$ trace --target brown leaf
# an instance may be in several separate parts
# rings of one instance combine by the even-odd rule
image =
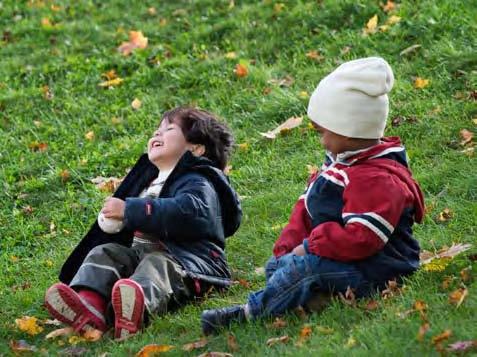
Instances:
[[[387,288],[381,292],[381,295],[384,299],[392,297],[401,293],[401,289],[396,281],[397,280],[389,280],[387,284]]]
[[[379,308],[379,304],[376,300],[372,299],[366,303],[366,304],[364,308],[368,311],[374,311],[378,309]]]
[[[116,69],[112,69],[108,71],[101,74],[101,76],[105,78],[109,81],[113,80],[117,78],[118,78],[118,76],[115,70]]]
[[[270,79],[267,83],[276,85],[280,87],[289,87],[294,83],[294,79],[290,75],[286,75],[286,76],[280,79]]]
[[[430,325],[428,322],[424,322],[420,327],[417,336],[417,340],[419,341],[423,341],[425,334],[429,331],[430,327]]]
[[[291,117],[281,124],[276,128],[272,130],[265,133],[260,133],[263,137],[274,140],[277,136],[277,135],[285,131],[288,131],[292,129],[301,125],[303,120],[303,117]]]
[[[100,176],[91,180],[92,183],[96,185],[96,186],[100,191],[114,193],[121,183],[123,179],[124,178],[120,178],[112,177],[107,178]]]
[[[12,291],[15,292],[21,290],[26,290],[31,288],[31,283],[29,282],[24,282],[24,283],[12,286]]]
[[[344,294],[340,292],[339,293],[340,300],[344,303],[350,306],[356,307],[356,300],[355,295],[352,288],[349,286],[348,286],[346,291],[345,294]]]
[[[65,169],[61,171],[59,175],[60,175],[62,181],[65,182],[69,180],[71,175],[70,176],[70,172],[66,169]]]
[[[416,311],[423,312],[425,312],[426,311],[428,306],[427,305],[424,301],[420,300],[416,300],[413,307]]]
[[[299,306],[295,308],[294,307],[293,311],[302,321],[306,320],[308,318],[308,314],[306,312],[303,307]]]
[[[452,331],[448,329],[446,330],[440,334],[433,337],[432,340],[432,344],[435,345],[447,339],[452,335]]]
[[[229,333],[227,336],[227,343],[228,347],[231,351],[235,352],[239,350],[239,346],[237,342],[236,337],[232,334]]]
[[[394,2],[390,0],[387,0],[386,4],[382,4],[382,2],[380,5],[384,12],[389,12],[395,9],[396,6]]]
[[[43,152],[47,150],[48,146],[48,144],[46,143],[36,142],[36,141],[29,144],[28,147],[34,151]]]
[[[62,328],[54,330],[46,335],[45,338],[46,339],[52,339],[61,336],[68,336],[74,333],[74,329],[71,327],[66,327]]]
[[[306,53],[306,57],[316,61],[320,61],[324,60],[325,57],[318,52],[319,51],[313,50]]]
[[[462,304],[464,300],[468,295],[468,289],[464,287],[463,287],[454,291],[449,294],[449,303],[456,305],[457,308]]]
[[[454,278],[450,276],[446,276],[448,277],[445,277],[441,285],[442,289],[448,289],[453,279]]]
[[[304,342],[310,338],[312,331],[312,330],[311,326],[307,325],[306,325],[301,329],[298,340],[295,345],[298,346],[302,346]]]
[[[246,77],[248,74],[248,68],[243,64],[239,64],[241,63],[237,64],[236,65],[234,71],[235,75],[240,78]]]
[[[462,269],[459,274],[460,275],[463,282],[469,282],[471,279],[472,278],[471,273],[471,268],[469,267]]]
[[[15,323],[16,325],[21,331],[33,336],[38,334],[42,332],[44,328],[38,325],[38,320],[36,317],[24,316],[23,317],[19,319],[15,319]]]
[[[82,333],[82,337],[86,339],[87,341],[91,342],[95,342],[101,339],[104,333],[103,331],[96,329],[92,328],[88,328],[85,332]]]
[[[147,47],[148,43],[148,38],[143,35],[141,31],[130,31],[129,34],[129,41],[125,42],[124,42],[119,46],[117,50],[124,56],[128,56],[133,50],[138,49],[144,49]]]
[[[236,280],[232,283],[240,285],[248,289],[252,288],[251,287],[251,283],[244,279],[239,279],[237,280]]]
[[[143,347],[135,356],[136,357],[148,357],[153,356],[153,355],[158,353],[167,352],[174,348],[174,346],[168,345],[167,345],[150,344]]]
[[[203,338],[199,340],[191,343],[188,343],[182,346],[182,350],[189,352],[190,352],[193,350],[202,348],[207,345],[208,342],[207,339]]]
[[[278,317],[276,317],[274,321],[271,325],[272,328],[278,329],[283,328],[287,326],[287,322],[284,320]]]
[[[84,135],[85,139],[86,139],[90,141],[94,140],[95,136],[95,135],[94,131],[89,131]]]
[[[17,353],[26,352],[33,352],[37,351],[37,350],[36,346],[28,344],[25,340],[21,340],[15,341],[16,340],[11,340],[9,344],[12,351],[17,355]]]
[[[457,243],[458,244],[453,243],[452,247],[444,247],[437,252],[433,253],[427,251],[423,251],[420,256],[420,262],[421,266],[425,266],[429,264],[435,260],[445,258],[449,261],[457,255],[471,248],[473,244],[469,244]],[[448,213],[450,215],[450,209]]]
[[[33,208],[32,206],[28,205],[26,207],[25,205],[22,209],[23,214],[28,215],[32,214],[34,209]]]
[[[287,343],[289,340],[290,339],[288,335],[284,335],[284,336],[272,338],[270,338],[266,341],[266,345],[269,347],[270,347],[278,343]]]
[[[54,96],[48,85],[44,85],[41,87],[41,91],[43,95],[43,98],[47,100],[52,100]]]

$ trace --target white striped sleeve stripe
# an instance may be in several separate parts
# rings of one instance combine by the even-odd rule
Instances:
[[[352,223],[359,223],[367,227],[371,230],[385,243],[387,243],[388,239],[388,238],[383,232],[370,222],[367,220],[362,218],[356,217],[352,217],[354,218],[350,218],[347,222],[347,224]]]
[[[350,181],[349,180],[348,176],[345,171],[335,168],[336,167],[332,167],[328,169],[328,170],[336,173],[343,177],[343,178],[345,185],[348,185]]]
[[[343,213],[342,215],[343,219],[344,219],[349,216],[355,215],[360,216],[368,216],[375,219],[376,220],[388,229],[391,234],[394,230],[394,227],[388,221],[378,214],[374,212],[367,212],[363,213]]]
[[[329,175],[324,172],[320,174],[322,175],[321,176],[330,181],[342,187],[345,187],[345,183],[337,178],[333,176]]]

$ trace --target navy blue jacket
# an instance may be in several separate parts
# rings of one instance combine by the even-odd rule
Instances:
[[[109,234],[102,231],[96,221],[63,265],[59,277],[62,282],[69,283],[76,273],[89,251],[97,245],[115,242],[127,246],[131,246],[135,230],[151,234],[164,243],[168,251],[180,262],[190,277],[221,287],[227,287],[232,281],[224,252],[225,246],[225,238],[234,234],[240,225],[242,213],[238,198],[222,171],[213,166],[211,161],[202,157],[196,157],[187,151],[167,179],[158,199],[137,197],[158,175],[158,170],[149,160],[146,154],[141,157],[112,196],[126,200],[125,219],[125,228],[117,234]]]

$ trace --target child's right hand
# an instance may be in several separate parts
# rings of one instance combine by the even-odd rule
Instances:
[[[106,218],[102,212],[100,212],[97,219],[98,221],[99,227],[106,233],[113,234],[118,233],[122,230],[124,226],[124,222],[122,220],[118,220],[110,218]]]

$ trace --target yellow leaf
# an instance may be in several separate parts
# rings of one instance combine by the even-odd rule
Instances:
[[[148,38],[143,35],[141,31],[130,31],[129,34],[129,41],[125,42],[122,43],[117,49],[122,55],[127,56],[134,50],[137,49],[144,49],[147,47],[148,43]]]
[[[274,8],[273,10],[275,14],[279,14],[281,12],[285,9],[285,4],[281,3],[276,3],[275,5],[274,3]]]
[[[92,183],[96,185],[96,186],[100,191],[113,193],[111,192],[113,192],[118,188],[121,183],[123,179],[124,178],[109,177],[107,178],[100,176],[91,180]]]
[[[189,343],[186,344],[182,346],[182,349],[185,351],[190,352],[195,349],[199,349],[207,345],[208,342],[207,339],[203,338],[195,342]]]
[[[433,259],[428,263],[423,266],[423,270],[430,272],[437,272],[444,271],[451,261],[451,258],[447,257],[443,257],[445,258],[437,258]]]
[[[472,121],[473,123],[477,125],[477,118],[473,118]]]
[[[238,149],[239,147],[240,151],[248,151],[250,147],[250,144],[246,142],[244,143],[242,143],[238,144]]]
[[[422,89],[428,86],[430,82],[428,79],[424,79],[420,77],[418,77],[415,79],[414,86],[416,89]]]
[[[68,340],[68,343],[72,345],[75,345],[79,343],[86,342],[86,339],[80,336],[74,335],[72,336],[70,336]]]
[[[155,7],[149,7],[147,11],[150,16],[155,16],[157,13],[157,11]]]
[[[390,26],[398,23],[401,21],[401,17],[395,15],[391,15],[393,16],[390,16],[386,22],[386,24]]]
[[[156,353],[168,352],[174,348],[174,346],[170,345],[163,345],[151,344],[143,347],[135,356],[136,357],[147,357],[151,356]]]
[[[345,348],[351,348],[357,345],[357,340],[352,336],[350,336],[347,341],[345,345]]]
[[[259,133],[264,137],[270,139],[275,139],[277,136],[279,134],[292,129],[301,125],[303,120],[303,117],[291,117],[281,124],[276,128],[272,130],[265,133]]]
[[[17,326],[21,331],[25,332],[30,335],[36,335],[42,332],[44,328],[38,325],[38,319],[35,317],[25,316],[19,319],[15,319],[15,322]]]
[[[94,140],[95,136],[94,131],[90,131],[85,134],[85,138],[90,141]]]
[[[236,52],[232,51],[231,52],[227,52],[225,55],[225,58],[230,59],[236,59],[237,57]]]
[[[45,265],[48,267],[52,267],[54,263],[53,262],[52,260],[48,259],[45,261]]]
[[[439,213],[438,220],[440,222],[446,222],[450,220],[453,216],[453,212],[448,208],[445,208],[442,212]]]
[[[11,256],[10,259],[12,263],[17,263],[19,260],[20,259],[16,256]]]
[[[168,21],[166,18],[161,18],[159,22],[159,26],[164,27],[167,25]]]
[[[458,307],[462,304],[464,300],[468,295],[468,289],[466,288],[460,288],[449,294],[449,302],[452,304],[456,305],[456,307]]]
[[[134,110],[136,110],[140,109],[140,108],[142,104],[142,102],[137,98],[136,98],[132,101],[131,105]]]
[[[88,328],[82,335],[83,338],[90,342],[95,342],[101,339],[103,335],[104,332],[100,330],[92,328]]]
[[[309,97],[309,93],[306,91],[300,91],[298,94],[298,96],[302,99],[308,99]]]
[[[44,17],[44,18],[41,19],[41,23],[42,27],[46,29],[50,29],[54,27],[53,26],[49,18]]]
[[[377,14],[368,20],[368,21],[363,31],[365,35],[367,35],[375,33],[377,29],[378,19],[378,18]]]
[[[324,326],[320,326],[319,324],[316,328],[318,332],[319,332],[326,335],[333,334],[335,331],[331,328]]]
[[[124,81],[123,79],[118,77],[118,78],[113,79],[102,82],[98,84],[98,86],[103,87],[113,87],[118,86]]]

